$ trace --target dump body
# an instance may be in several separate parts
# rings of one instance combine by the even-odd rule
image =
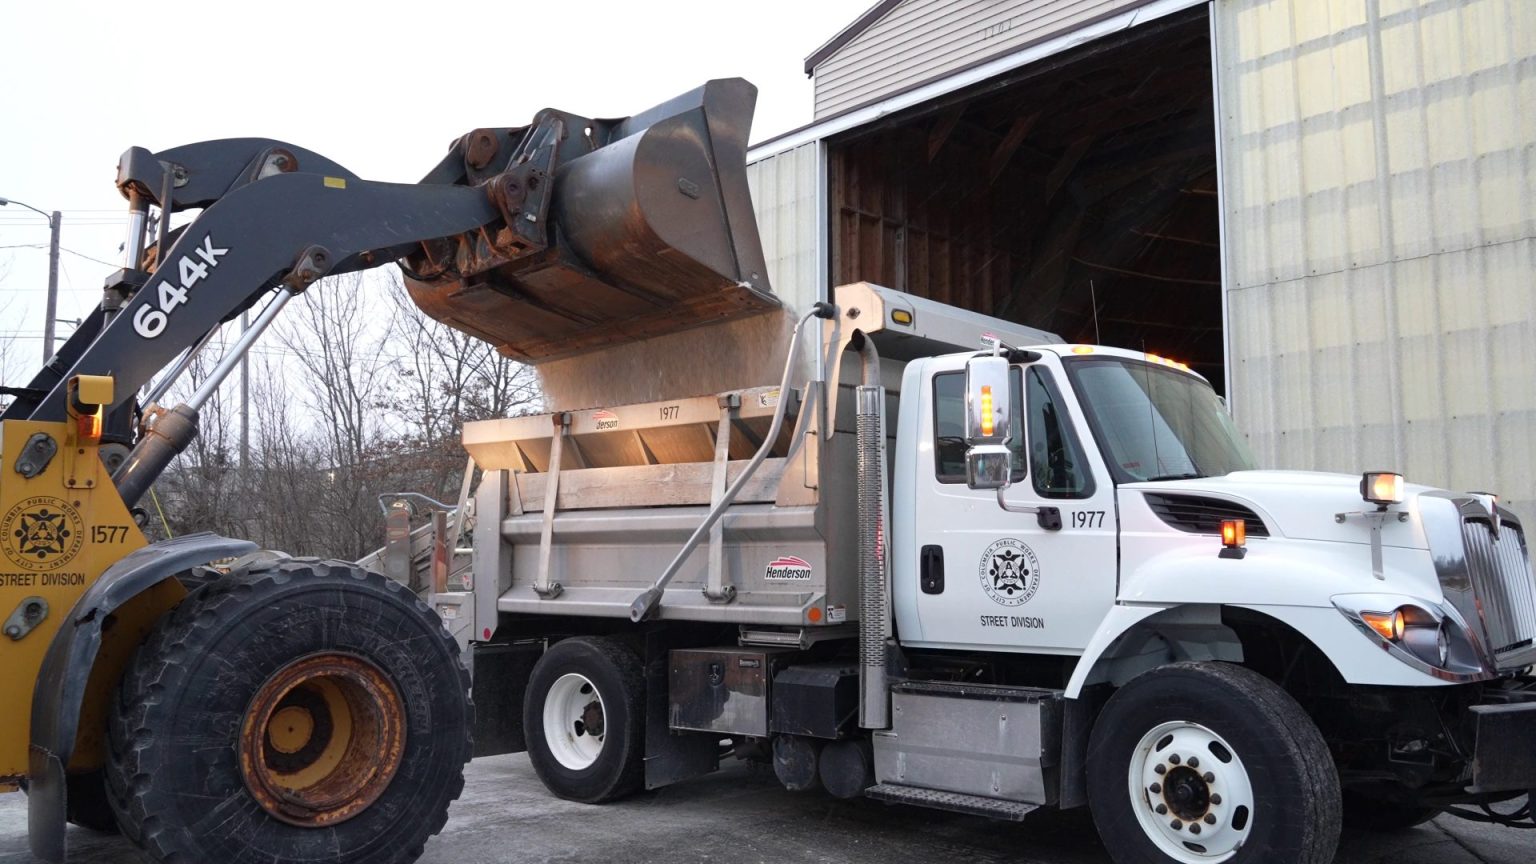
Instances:
[[[1052,341],[1050,335],[862,283],[837,289],[840,318],[824,323],[817,348],[837,372],[828,378],[833,398],[824,400],[819,381],[782,392],[772,385],[712,395],[468,423],[463,430],[463,446],[486,472],[506,472],[504,498],[496,482],[484,483],[476,503],[477,525],[494,525],[502,554],[492,554],[477,533],[475,584],[493,595],[501,612],[624,617],[635,599],[664,568],[760,445],[781,400],[786,413],[781,433],[763,463],[726,512],[713,536],[686,559],[658,607],[658,618],[772,626],[829,628],[857,620],[854,406],[852,391],[862,373],[845,348],[862,333],[878,346],[890,417],[896,415],[902,367],[914,357],[981,347],[987,335],[1018,343]]]

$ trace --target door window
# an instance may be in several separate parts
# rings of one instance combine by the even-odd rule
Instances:
[[[964,483],[966,479],[965,402],[965,372],[959,371],[935,374],[933,378],[934,402],[934,448],[937,479],[942,483]],[[1018,366],[1010,369],[1011,413],[1011,428],[1015,432],[1007,445],[1013,452],[1012,482],[1021,482],[1026,475],[1019,431],[1023,429],[1022,421],[1023,403],[1021,396],[1022,378]]]
[[[1035,491],[1045,498],[1081,498],[1090,496],[1093,491],[1092,477],[1081,447],[1065,412],[1063,402],[1048,372],[1038,367],[1029,367],[1027,374],[1028,437],[1030,453],[1030,470]]]

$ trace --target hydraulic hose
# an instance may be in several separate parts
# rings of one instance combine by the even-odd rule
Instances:
[[[829,319],[835,315],[835,306],[825,302],[818,302],[798,322],[794,328],[780,383],[781,396],[762,444],[734,482],[728,487],[718,503],[713,506],[702,523],[694,531],[655,582],[632,602],[630,614],[632,622],[639,622],[651,616],[659,604],[666,587],[701,540],[723,515],[768,455],[778,438],[790,400],[787,396],[792,370],[798,357],[798,348],[804,326],[812,318]]]

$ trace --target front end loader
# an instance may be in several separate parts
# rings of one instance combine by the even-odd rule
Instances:
[[[259,554],[253,542],[203,533],[148,543],[140,500],[197,433],[199,409],[289,301],[329,275],[397,263],[424,312],[526,361],[539,362],[775,309],[746,183],[745,152],[756,89],[743,80],[718,80],[630,118],[594,119],[546,109],[527,126],[477,129],[461,137],[420,184],[365,181],[325,157],[283,142],[249,138],[202,142],[156,153],[133,147],[121,159],[118,178],[130,215],[125,267],[108,280],[101,305],[30,381],[3,391],[13,398],[0,424],[0,791],[26,790],[32,852],[47,862],[66,860],[66,822],[124,833],[157,861],[410,862],[442,827],[472,751],[468,669],[438,616],[397,583],[350,563]],[[255,319],[186,402],[160,405],[169,387],[218,328],[254,306]],[[195,210],[192,221],[172,229],[170,214]]]

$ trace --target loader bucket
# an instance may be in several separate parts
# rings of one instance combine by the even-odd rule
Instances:
[[[618,120],[592,120],[554,111],[542,111],[531,126],[505,130],[475,130],[449,156],[464,159],[462,181],[482,186],[504,216],[500,221],[475,232],[424,245],[423,251],[407,258],[408,287],[415,302],[430,316],[493,344],[505,355],[536,364],[770,310],[780,305],[770,289],[746,179],[745,154],[756,89],[741,78],[714,81],[641,114]]]

